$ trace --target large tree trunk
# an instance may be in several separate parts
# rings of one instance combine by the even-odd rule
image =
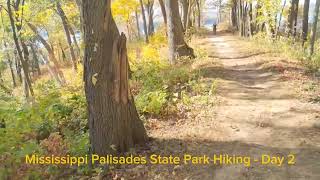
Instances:
[[[163,1],[164,0],[159,0],[159,2],[160,6],[164,21],[165,25],[166,27],[167,25],[167,17],[165,5]]]
[[[21,62],[25,77],[26,82],[28,85],[31,95],[34,96],[34,92],[32,86],[31,81],[28,75],[28,67],[25,61],[24,60],[23,53],[22,55],[22,50],[20,46],[16,30],[16,27],[12,12],[11,8],[11,4],[10,0],[7,0],[7,5],[8,13],[12,30],[13,37],[15,44],[19,57],[20,62]]]
[[[145,12],[144,7],[143,0],[140,0],[141,12],[142,15],[144,28],[145,40],[146,43],[149,43],[148,29],[147,24]]]
[[[128,78],[129,66],[126,47],[126,38],[123,33],[120,35],[114,20],[111,14],[111,0],[83,0],[84,40],[86,45],[84,55],[84,70],[85,90],[88,106],[89,131],[92,148],[93,153],[100,155],[106,155],[115,152],[114,149],[120,152],[126,151],[134,145],[138,143],[144,143],[147,139],[146,131],[141,120],[139,118],[128,84]]]
[[[168,33],[169,54],[169,59],[171,64],[174,64],[176,61],[176,57],[188,56],[192,58],[194,58],[195,57],[193,49],[189,47],[186,43],[184,39],[184,36],[183,29],[179,12],[179,9],[178,0],[167,0],[166,3],[167,7],[166,8],[167,11],[168,25],[167,29]]]
[[[319,14],[320,0],[317,0],[316,2],[315,11],[314,9],[313,25],[311,33],[310,46],[310,55],[313,55],[314,53],[314,46],[316,39],[317,30],[318,18]]]
[[[44,46],[48,53],[49,57],[49,59],[53,62],[54,66],[53,70],[54,70],[55,75],[56,79],[61,85],[65,84],[65,79],[62,71],[61,71],[59,63],[56,58],[54,52],[52,48],[46,41],[38,32],[36,28],[33,24],[29,23],[27,23],[27,24],[37,37],[39,40]]]
[[[60,18],[61,18],[65,33],[67,41],[69,46],[71,57],[71,59],[73,64],[73,68],[76,72],[78,70],[77,65],[77,61],[73,46],[72,47],[72,42],[70,34],[70,29],[67,20],[67,18],[58,0],[56,4],[58,15],[59,13]]]
[[[309,25],[309,12],[310,0],[305,0],[304,5],[303,20],[302,35],[302,46],[304,46],[304,44],[307,40]]]

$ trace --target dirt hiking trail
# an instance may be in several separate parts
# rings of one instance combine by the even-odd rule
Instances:
[[[204,38],[197,44],[208,51],[208,59],[195,64],[193,68],[201,70],[207,82],[218,81],[217,94],[209,97],[205,103],[193,103],[187,117],[170,121],[158,121],[153,124],[156,128],[149,130],[150,136],[155,139],[150,144],[151,152],[167,155],[191,154],[196,155],[205,155],[224,154],[242,156],[248,156],[259,160],[263,154],[279,157],[286,157],[282,165],[263,165],[259,162],[250,161],[252,165],[248,167],[242,164],[220,165],[211,164],[207,165],[150,166],[148,172],[142,172],[140,179],[160,179],[211,180],[215,179],[220,180],[254,180],[261,179],[274,180],[309,179],[316,180],[320,179],[320,142],[319,115],[320,105],[305,102],[297,97],[296,88],[291,82],[282,78],[281,74],[273,71],[266,67],[273,57],[267,53],[253,53],[240,42],[245,41],[231,35],[221,33],[216,36],[210,35]],[[288,165],[288,154],[294,154],[295,165]]]

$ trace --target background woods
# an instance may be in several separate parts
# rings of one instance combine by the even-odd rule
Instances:
[[[181,126],[185,132],[196,126],[188,121],[206,113],[213,119],[213,107],[217,106],[218,80],[237,80],[242,83],[241,78],[246,77],[245,83],[246,90],[240,92],[250,92],[261,87],[247,87],[251,78],[262,78],[250,70],[243,75],[243,70],[221,67],[219,60],[237,59],[237,63],[243,59],[271,52],[282,58],[298,60],[304,68],[303,75],[307,74],[316,79],[320,76],[319,25],[319,12],[320,0],[102,0],[0,0],[0,166],[0,179],[16,179],[26,177],[30,179],[60,179],[63,175],[81,177],[103,176],[104,171],[115,179],[113,167],[105,168],[96,164],[81,167],[35,166],[24,164],[25,154],[37,154],[45,156],[82,156],[93,154],[105,155],[112,154],[160,152],[152,143],[156,139],[164,139],[165,134],[176,134],[181,132],[172,128],[184,122],[190,123],[188,127]],[[267,51],[240,56],[231,41],[254,43],[263,46]],[[212,34],[213,25],[217,25],[219,30],[216,36]],[[233,38],[229,43],[225,39],[225,34]],[[163,131],[160,138],[155,135],[159,130]],[[320,97],[314,94],[313,99],[318,102]],[[257,50],[245,44],[253,52]],[[223,56],[226,54],[236,55],[234,57]],[[316,85],[312,84],[312,90],[317,89]],[[277,69],[286,72],[282,66]],[[225,86],[232,88],[232,83]],[[173,140],[177,145],[182,143]],[[189,132],[188,137],[194,137]]]

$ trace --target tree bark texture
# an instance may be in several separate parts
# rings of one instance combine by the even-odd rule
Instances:
[[[184,39],[184,36],[183,29],[179,12],[179,9],[178,0],[167,0],[166,2],[167,7],[166,8],[167,11],[168,25],[167,29],[168,33],[169,54],[169,60],[171,64],[175,63],[177,57],[187,56],[191,58],[195,58],[194,52],[193,49],[188,46]]]
[[[126,47],[126,38],[124,34],[120,34],[111,13],[111,0],[83,0],[82,8],[83,12],[84,32],[85,49],[84,56],[84,72],[85,90],[88,106],[88,112],[90,141],[92,146],[92,152],[101,155],[106,155],[112,153],[127,151],[136,144],[146,142],[147,138],[146,131],[141,120],[140,120],[131,94],[129,89],[128,78],[129,66]]]

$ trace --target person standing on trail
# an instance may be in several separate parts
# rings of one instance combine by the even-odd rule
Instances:
[[[215,20],[213,23],[213,34],[216,35],[217,31],[217,24]]]
[[[217,30],[217,26],[214,22],[213,27],[213,34],[216,35]]]

